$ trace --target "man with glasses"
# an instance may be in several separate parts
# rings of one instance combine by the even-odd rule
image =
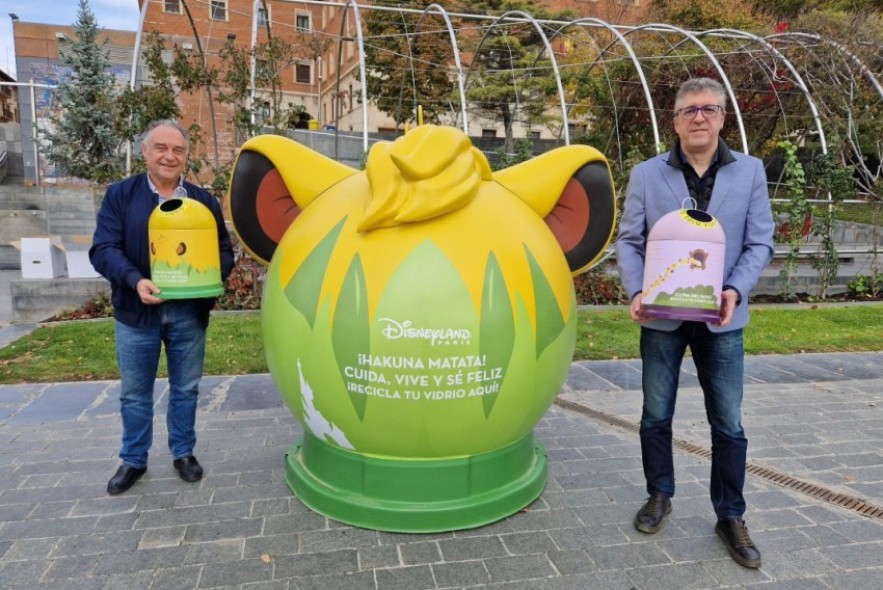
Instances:
[[[718,520],[715,529],[734,561],[746,567],[758,568],[762,557],[751,539],[743,519],[747,442],[741,422],[744,359],[743,330],[749,321],[748,296],[772,256],[774,226],[763,163],[757,158],[731,150],[719,136],[725,120],[726,96],[721,83],[707,78],[696,78],[683,83],[676,94],[673,123],[677,136],[671,151],[637,165],[631,173],[616,245],[617,259],[623,286],[631,296],[630,317],[641,325],[640,349],[642,361],[643,408],[640,429],[643,466],[649,498],[639,510],[633,523],[641,533],[657,533],[670,511],[675,488],[672,449],[672,426],[681,362],[689,346],[704,396],[712,443],[710,496]],[[719,323],[647,318],[642,311],[642,293],[645,254],[649,230],[665,214],[681,208],[688,197],[695,200],[696,208],[715,216],[726,234],[726,247]]]

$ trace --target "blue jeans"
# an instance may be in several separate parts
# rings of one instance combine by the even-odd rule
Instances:
[[[165,345],[169,382],[169,396],[167,413],[168,445],[174,460],[191,455],[196,444],[195,421],[199,383],[202,375],[205,349],[205,329],[191,301],[169,301],[160,304],[161,322],[159,326],[143,328],[132,327],[117,321],[115,326],[117,355],[121,379],[120,397],[123,432],[120,457],[124,463],[137,468],[146,467],[151,446],[154,409],[154,386],[161,350],[161,345]]]
[[[742,329],[720,333],[711,332],[702,322],[683,322],[675,331],[666,332],[642,327],[640,346],[643,367],[642,376],[644,399],[640,430],[642,458],[648,493],[658,492],[672,497],[675,490],[672,450],[672,427],[681,363],[688,346],[691,351],[704,397],[707,418],[711,428],[712,454],[710,493],[712,503],[718,518],[741,517],[745,510],[743,491],[746,467],[747,442],[741,422],[744,357]]]

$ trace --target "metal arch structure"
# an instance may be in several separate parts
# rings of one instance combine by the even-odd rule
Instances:
[[[254,108],[256,97],[256,73],[257,65],[256,54],[259,6],[265,0],[254,0],[253,7],[250,43],[251,56],[250,57],[250,90],[248,107],[250,112],[250,120],[253,127],[256,123]],[[269,29],[269,21],[267,25]]]
[[[342,59],[342,47],[345,37],[345,29],[347,22],[347,8],[352,7],[353,11],[353,17],[356,23],[356,38],[358,47],[360,80],[366,80],[367,73],[365,61],[365,50],[361,16],[358,3],[354,0],[347,0],[341,21],[341,32],[338,44],[338,62],[336,68],[336,94],[340,91]],[[361,83],[360,88],[362,107],[362,138],[363,152],[367,153],[369,148],[367,84]],[[337,135],[339,126],[335,120],[335,135]],[[335,152],[337,148],[337,142],[335,142]]]
[[[455,61],[460,62],[458,32],[451,19],[482,21],[482,27],[492,27],[484,31],[479,47],[484,43],[492,28],[506,21],[529,22],[540,35],[554,71],[564,125],[565,142],[570,143],[569,114],[558,62],[550,41],[573,26],[604,28],[615,38],[601,53],[618,44],[622,45],[638,74],[651,120],[657,152],[659,128],[656,110],[640,53],[639,45],[628,36],[640,31],[655,31],[664,40],[674,33],[682,37],[681,44],[689,41],[702,51],[720,75],[734,108],[744,150],[748,151],[745,123],[736,101],[730,79],[704,37],[715,36],[744,41],[741,51],[750,51],[748,44],[756,43],[777,59],[791,72],[797,85],[805,96],[819,135],[822,151],[831,150],[824,132],[824,104],[818,101],[817,92],[805,72],[800,76],[799,65],[787,53],[786,47],[801,48],[811,54],[819,51],[818,44],[830,47],[842,57],[843,63],[855,66],[857,81],[864,78],[883,102],[883,86],[878,75],[847,47],[836,41],[816,34],[795,32],[779,33],[762,37],[741,30],[719,29],[698,32],[658,23],[634,27],[616,26],[599,19],[587,18],[568,21],[537,19],[522,11],[511,11],[499,17],[451,12],[436,4],[420,9],[359,4],[357,0],[322,1],[318,0],[299,0],[304,4],[342,9],[343,28],[349,18],[354,18],[356,25],[355,39],[358,44],[359,72],[364,80],[366,73],[362,10],[384,10],[420,14],[420,25],[427,16],[438,13],[444,19]],[[457,67],[458,88],[464,120],[463,126],[468,128],[466,86],[472,68],[459,63]],[[369,107],[366,85],[361,84],[362,144],[367,151]],[[139,44],[147,8],[154,0],[146,0],[141,4],[142,17],[136,32]],[[136,47],[133,59],[130,86],[135,82],[140,47]],[[264,0],[253,0],[253,39],[255,35],[258,7]],[[552,26],[560,27],[551,37],[543,30]],[[340,91],[341,73],[338,67],[336,92]],[[591,68],[602,60],[599,56],[594,64],[584,64]],[[345,42],[342,28],[340,43]],[[339,49],[338,60],[344,59]],[[252,64],[252,77],[257,66]],[[254,83],[250,100],[254,97]],[[353,16],[348,15],[352,6]],[[787,110],[780,106],[784,115]]]
[[[614,27],[605,21],[590,17],[585,17],[570,22],[559,28],[549,39],[550,43],[560,34],[562,34],[564,30],[573,26],[578,26],[582,28],[584,24],[594,24],[607,30],[616,37],[617,40],[621,42],[634,66],[640,80],[649,112],[654,138],[654,145],[658,155],[660,148],[660,142],[659,127],[655,112],[655,107],[647,80],[643,69],[632,46],[624,36]],[[589,69],[593,68],[598,60],[596,60]],[[606,49],[599,52],[604,53]]]
[[[713,29],[697,33],[697,37],[715,34],[723,34],[735,37],[748,39],[761,45],[778,59],[780,59],[787,69],[790,71],[807,101],[809,107],[819,136],[821,149],[823,154],[828,154],[827,142],[820,115],[816,104],[811,94],[802,77],[789,59],[764,38],[744,31],[731,29]]]
[[[139,22],[134,45],[132,62],[129,85],[129,89],[133,91],[135,90],[136,83],[137,67],[140,55],[143,29],[150,0],[145,0],[142,5],[139,17]],[[133,142],[130,140],[126,142],[126,149],[125,172],[127,176],[131,173]]]
[[[453,52],[457,77],[460,100],[463,132],[468,135],[468,119],[466,107],[467,103],[465,91],[465,81],[460,54],[459,44],[457,40],[455,31],[448,12],[441,6],[437,4],[432,4],[426,7],[418,20],[416,28],[419,30],[425,17],[431,12],[438,12],[442,17],[445,23],[449,36]],[[409,36],[408,42],[409,48],[409,60],[413,59],[411,53],[411,40]]]
[[[530,22],[541,37],[543,41],[545,48],[549,55],[551,65],[553,69],[559,96],[560,107],[562,112],[563,124],[562,128],[564,135],[565,145],[570,145],[569,124],[567,113],[566,102],[559,68],[549,39],[545,32],[536,19],[530,15],[521,11],[514,10],[508,11],[496,18],[484,33],[481,38],[474,53],[478,56],[489,31],[501,21],[508,20],[516,22],[525,21]],[[466,76],[467,81],[472,69],[471,64]],[[517,19],[510,18],[514,15],[518,17]]]
[[[772,39],[787,38],[793,37],[803,39],[809,38],[821,43],[829,44],[838,51],[848,57],[859,69],[865,76],[877,92],[877,93],[883,101],[883,87],[874,73],[855,55],[840,44],[826,38],[813,34],[797,32],[786,32],[765,36],[768,40]]]
[[[679,34],[693,42],[706,56],[713,65],[719,74],[732,104],[734,113],[741,136],[743,152],[748,155],[749,151],[744,124],[741,113],[728,77],[717,59],[712,52],[696,35],[678,27],[661,23],[653,23],[636,27],[623,34],[626,35],[644,30],[674,32]]]
[[[864,78],[883,103],[883,89],[877,76],[858,56],[836,41],[814,34],[798,32],[772,34],[766,38],[774,41],[781,40],[789,42],[788,47],[796,47],[805,51],[814,59],[820,60],[828,74],[835,75],[835,69],[841,66],[826,59],[819,59],[818,51],[820,45],[831,47],[835,50],[831,56],[837,56],[844,69],[849,71],[851,83],[859,85]],[[853,99],[841,88],[840,97],[837,108],[843,107],[849,112],[848,121],[844,123],[838,122],[836,118],[830,120],[835,126],[838,132],[845,132],[845,145],[840,146],[841,157],[845,160],[851,161],[863,182],[867,188],[880,182],[880,171],[868,166],[868,162],[854,135],[855,107],[861,108],[861,104],[855,104]],[[824,90],[818,89],[820,93],[824,94]],[[824,105],[829,106],[827,100]]]
[[[407,20],[405,18],[405,13],[399,12],[401,19],[407,42],[408,56],[408,60],[410,67],[410,73],[412,92],[412,97],[416,103],[417,97],[416,79],[414,72],[414,63],[412,43],[412,33],[409,32]],[[404,101],[404,90],[405,84],[401,83],[399,89],[398,113],[402,113],[402,109]]]

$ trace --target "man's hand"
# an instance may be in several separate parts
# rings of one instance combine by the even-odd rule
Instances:
[[[142,302],[147,305],[155,305],[163,302],[163,300],[155,296],[160,293],[160,289],[150,280],[145,278],[140,280],[139,280],[136,286],[136,290]]]
[[[739,297],[739,293],[734,289],[727,289],[722,292],[722,296],[720,312],[720,320],[717,324],[722,327],[726,326],[731,322]]]
[[[642,305],[642,294],[638,293],[632,300],[629,309],[631,319],[636,322],[647,322],[653,319],[644,315]]]

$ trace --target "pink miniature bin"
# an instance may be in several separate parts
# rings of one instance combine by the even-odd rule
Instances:
[[[642,306],[644,314],[652,318],[713,322],[719,321],[725,252],[725,234],[719,222],[708,213],[695,209],[679,209],[664,216],[650,229],[646,251],[642,295]]]

